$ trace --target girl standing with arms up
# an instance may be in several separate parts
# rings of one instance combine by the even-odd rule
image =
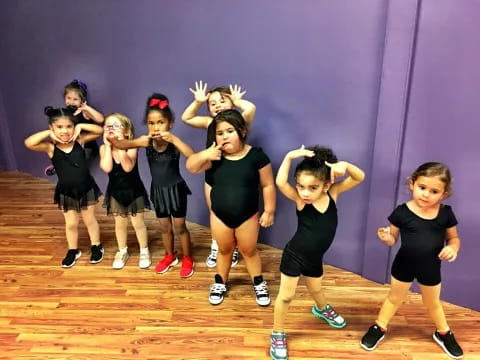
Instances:
[[[401,246],[393,262],[391,272],[391,286],[389,294],[383,304],[375,324],[371,326],[361,340],[361,346],[367,350],[374,350],[379,343],[384,337],[390,321],[407,296],[413,280],[416,278],[419,284],[423,301],[436,327],[433,338],[451,358],[459,359],[463,357],[463,351],[456,341],[447,322],[440,299],[441,283],[441,261],[446,260],[451,262],[456,260],[460,246],[460,239],[456,229],[457,221],[450,206],[441,204],[442,200],[449,196],[451,192],[451,175],[449,170],[444,164],[433,162],[421,164],[408,179],[409,188],[412,193],[412,199],[405,203],[398,206],[389,217],[390,224],[386,227],[377,229],[377,235],[382,242],[389,246],[393,246],[401,234]]]
[[[64,87],[63,96],[65,105],[74,109],[74,118],[75,124],[81,123],[102,125],[104,120],[103,114],[102,114],[91,106],[87,104],[87,85],[79,80],[73,80]],[[85,151],[87,160],[91,161],[90,159],[95,158],[98,154],[98,146],[95,139],[84,144]],[[51,165],[45,169],[45,175],[50,176],[55,175],[55,168]]]
[[[208,129],[207,144],[208,148],[189,157],[186,165],[188,170],[194,173],[206,171],[206,182],[210,187],[211,217],[210,221],[213,236],[217,240],[219,247],[217,262],[217,273],[210,289],[209,301],[213,306],[221,303],[227,290],[226,284],[230,270],[233,251],[237,245],[244,258],[248,272],[252,280],[257,303],[262,306],[270,305],[270,298],[266,282],[263,280],[260,257],[257,251],[257,246],[259,226],[268,227],[273,224],[276,198],[272,169],[269,158],[260,148],[252,147],[246,143],[247,127],[243,118],[237,110],[226,110],[216,115]],[[260,217],[258,211],[259,195],[259,187],[261,187],[264,201],[264,212]]]
[[[191,277],[194,272],[194,264],[191,252],[191,243],[190,234],[185,223],[187,207],[187,197],[191,192],[180,173],[179,167],[180,153],[187,158],[193,153],[193,149],[170,131],[174,123],[174,115],[170,107],[168,98],[162,94],[155,93],[147,99],[145,119],[149,134],[133,140],[112,141],[117,148],[124,149],[135,147],[145,147],[152,178],[150,197],[155,209],[156,215],[159,221],[161,234],[166,253],[164,258],[156,265],[155,272],[164,273],[177,264],[178,260],[174,248],[174,234],[180,241],[183,252],[182,264],[180,272],[180,277]]]
[[[339,195],[360,184],[364,179],[364,172],[353,164],[343,161],[338,161],[331,149],[320,147],[302,148],[288,152],[278,171],[276,183],[282,194],[295,203],[298,220],[298,227],[296,233],[284,249],[280,265],[281,277],[279,293],[275,301],[274,318],[274,326],[271,336],[270,356],[275,360],[288,359],[286,337],[284,330],[284,323],[289,306],[294,297],[300,275],[304,276],[307,287],[315,302],[312,311],[313,315],[324,320],[331,326],[335,328],[342,328],[346,326],[345,321],[326,300],[322,289],[323,269],[323,256],[333,242],[338,222],[336,203]],[[292,161],[302,157],[306,158],[298,164],[295,170],[296,186],[287,183]],[[338,182],[334,182],[335,177],[343,177],[346,173],[349,176]]]
[[[222,111],[237,108],[241,110],[243,117],[248,127],[253,121],[257,107],[250,101],[243,99],[243,95],[245,95],[246,91],[241,91],[241,87],[237,85],[226,87],[217,87],[207,92],[207,84],[200,81],[195,83],[195,89],[188,89],[194,94],[194,101],[187,107],[182,115],[182,120],[188,125],[198,128],[207,129],[214,117]],[[212,238],[211,250],[206,260],[207,266],[212,268],[216,266],[216,262],[218,250],[218,243]],[[204,116],[198,115],[198,111],[205,102],[207,105],[209,115]],[[205,183],[205,195],[208,206],[210,210],[210,187]],[[232,258],[232,267],[238,263],[239,257],[237,248],[235,248]]]
[[[45,113],[49,119],[49,129],[33,134],[25,140],[25,145],[28,149],[47,153],[58,175],[58,180],[55,190],[54,201],[63,212],[64,217],[68,250],[66,255],[62,262],[63,267],[68,268],[73,266],[82,253],[78,246],[78,226],[80,214],[85,224],[91,241],[91,252],[90,263],[98,263],[102,261],[104,251],[100,241],[100,233],[99,226],[94,213],[95,206],[101,193],[97,185],[89,172],[83,146],[87,142],[100,137],[102,133],[102,127],[91,124],[75,124],[74,116],[71,109],[55,109],[51,107],[45,107]],[[49,136],[52,142],[46,140]]]
[[[140,253],[138,266],[144,269],[152,265],[148,245],[148,235],[144,220],[143,212],[149,208],[149,200],[138,171],[137,158],[137,149],[122,150],[115,147],[110,143],[109,138],[130,139],[134,137],[134,129],[130,119],[120,113],[115,113],[106,117],[104,128],[104,143],[100,148],[100,167],[108,174],[109,180],[105,196],[104,203],[108,215],[113,215],[115,220],[115,232],[119,250],[116,254],[112,267],[117,270],[124,267],[129,256],[127,249],[127,230],[129,217],[135,231],[140,248]]]

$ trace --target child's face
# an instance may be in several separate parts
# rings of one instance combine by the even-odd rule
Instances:
[[[74,129],[75,127],[73,122],[67,117],[61,117],[57,119],[49,126],[57,138],[61,140],[66,142],[70,140],[72,137],[74,133]]]
[[[212,117],[214,117],[220,112],[225,110],[229,110],[234,108],[234,106],[230,98],[224,95],[219,92],[214,92],[210,94],[208,101],[208,108]]]
[[[236,130],[233,125],[225,121],[221,121],[223,122],[218,123],[216,129],[216,133],[215,140],[217,145],[222,145],[222,151],[226,153],[231,154],[235,153],[243,149],[244,144],[241,140]]]
[[[420,208],[427,208],[435,206],[443,199],[445,198],[447,194],[444,182],[437,176],[419,176],[414,182],[410,182],[410,189],[412,192],[413,199],[416,205]]]
[[[317,177],[307,172],[303,171],[298,173],[296,179],[296,188],[299,195],[302,200],[307,204],[313,203],[318,200],[321,196],[325,194],[326,190],[328,190],[330,184],[322,181]]]
[[[77,91],[72,90],[68,90],[65,95],[64,101],[66,106],[72,105],[77,107],[77,108],[81,106],[82,105],[82,101]]]
[[[126,136],[125,135],[124,127],[120,120],[114,116],[110,116],[105,120],[104,127],[104,132],[107,136],[108,137],[114,137],[118,139],[122,139]]]
[[[161,132],[169,131],[172,127],[169,120],[158,111],[150,111],[147,116],[147,126],[149,134],[153,136],[157,135]]]

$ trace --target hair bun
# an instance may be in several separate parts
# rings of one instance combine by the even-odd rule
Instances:
[[[55,111],[55,109],[51,106],[46,106],[44,109],[44,114],[48,116],[51,116]]]
[[[84,90],[86,91],[87,89],[87,85],[83,82],[77,79],[74,79],[71,83],[72,85],[76,85],[80,87]]]

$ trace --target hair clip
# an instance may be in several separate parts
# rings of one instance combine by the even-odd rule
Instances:
[[[71,82],[74,84],[79,85],[82,89],[86,91],[87,89],[87,85],[81,81],[77,79],[75,79]]]

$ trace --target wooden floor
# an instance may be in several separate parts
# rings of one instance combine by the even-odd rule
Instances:
[[[102,264],[89,265],[89,243],[85,229],[81,224],[80,246],[84,254],[72,269],[61,269],[60,264],[66,251],[63,216],[52,203],[53,184],[26,174],[0,171],[0,346],[0,359],[209,359],[268,359],[269,337],[273,322],[273,306],[262,308],[256,305],[243,262],[232,270],[228,295],[223,304],[214,307],[208,303],[208,289],[215,271],[203,263],[209,248],[209,229],[189,222],[194,247],[195,275],[188,279],[180,279],[178,266],[164,275],[157,275],[152,268],[144,271],[138,268],[138,249],[132,230],[129,239],[131,257],[123,270],[112,270],[111,265],[116,248],[112,218],[108,218],[100,205],[97,212],[106,254]],[[328,299],[348,321],[348,326],[340,331],[311,316],[312,301],[301,281],[286,324],[290,359],[444,359],[448,358],[432,339],[433,325],[427,317],[419,295],[412,294],[393,320],[387,338],[374,352],[367,352],[359,346],[360,338],[373,321],[388,289],[349,272],[326,265],[325,288]],[[445,310],[450,323],[465,352],[465,359],[480,359],[480,313],[445,303]],[[264,272],[273,300],[278,291],[279,281],[278,267],[281,251],[260,244]],[[154,216],[149,213],[147,221],[154,264],[163,256],[163,250],[159,241]]]

